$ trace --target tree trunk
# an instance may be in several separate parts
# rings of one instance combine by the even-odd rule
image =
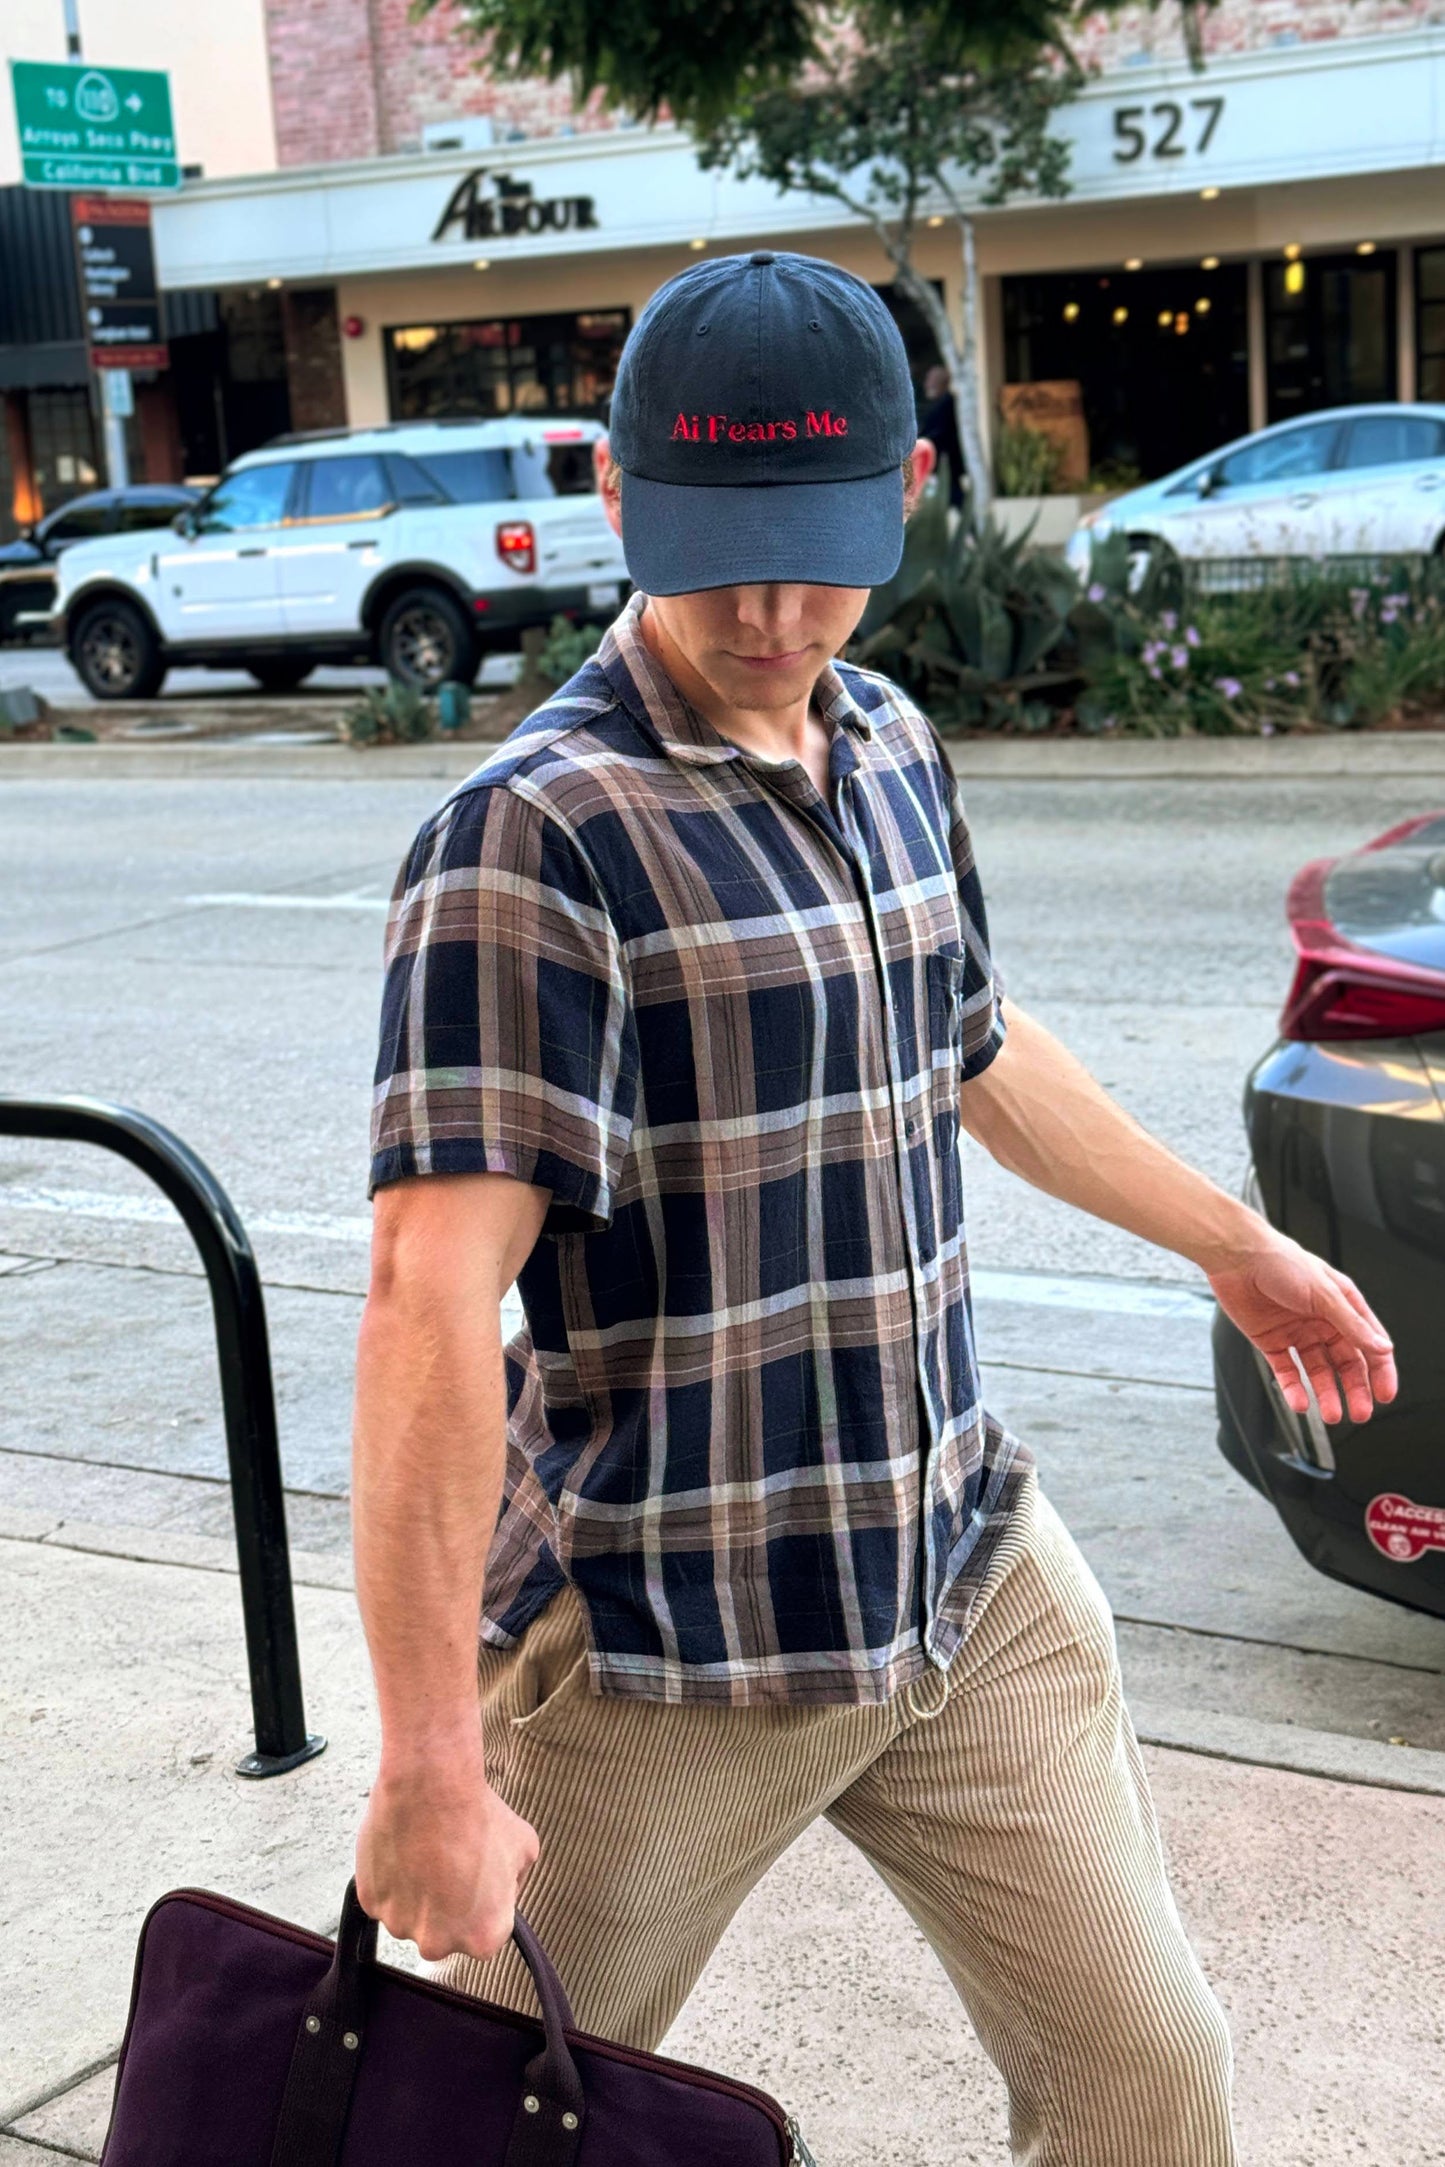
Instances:
[[[977,262],[976,235],[972,215],[960,214],[963,249],[963,348],[958,369],[953,374],[954,399],[959,431],[973,488],[971,513],[979,525],[987,518],[993,501],[993,481],[981,423],[982,372],[980,362],[983,332],[983,308]]]
[[[930,281],[920,275],[910,262],[903,260],[895,253],[893,259],[900,284],[918,306],[935,338],[942,361],[948,372],[957,418],[970,504],[977,507],[981,490],[988,496],[988,477],[982,466],[981,448],[976,427],[971,434],[965,430],[960,402],[960,389],[966,365],[948,312]]]

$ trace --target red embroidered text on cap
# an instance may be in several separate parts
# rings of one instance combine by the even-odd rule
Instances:
[[[847,437],[848,417],[826,408],[821,411],[807,410],[800,425],[796,418],[746,422],[734,419],[725,413],[692,414],[678,413],[670,434],[671,440],[693,443],[762,443],[794,440],[801,434],[804,438]]]

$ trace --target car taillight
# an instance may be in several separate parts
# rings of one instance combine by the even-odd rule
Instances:
[[[1324,883],[1334,861],[1325,860],[1304,867],[1291,885],[1287,907],[1291,934],[1300,958],[1280,1020],[1282,1037],[1310,1041],[1377,1039],[1445,1031],[1445,973],[1358,947],[1339,932],[1325,914]]]
[[[536,567],[536,537],[531,521],[508,521],[498,524],[496,531],[496,545],[499,556],[511,569],[520,573],[532,573]]]

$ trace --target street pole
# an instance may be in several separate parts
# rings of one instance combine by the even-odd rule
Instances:
[[[102,369],[93,372],[99,379],[104,451],[107,480],[112,490],[128,487],[129,477],[125,420],[132,410],[132,397],[129,372]],[[79,0],[63,0],[64,19],[68,60],[78,63],[83,57],[79,13]]]

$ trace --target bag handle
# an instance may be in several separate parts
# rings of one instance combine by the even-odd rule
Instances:
[[[365,2043],[368,1992],[376,1967],[377,1923],[361,1908],[354,1879],[348,1883],[332,1964],[306,2003],[296,2037],[269,2167],[337,2167],[358,2066]],[[516,1913],[512,1936],[531,1976],[542,2012],[545,2042],[524,2068],[524,2084],[503,2167],[573,2167],[586,2114],[582,2082],[564,2033],[575,2024],[558,1974],[521,1914]]]

